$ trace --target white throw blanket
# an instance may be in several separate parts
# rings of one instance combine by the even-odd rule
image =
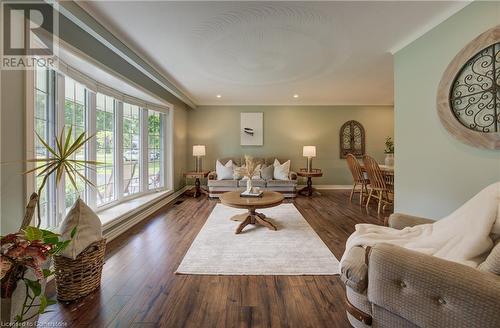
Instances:
[[[341,265],[344,258],[351,248],[357,246],[371,246],[381,243],[388,243],[466,265],[475,267],[479,265],[483,254],[491,249],[493,244],[490,234],[500,234],[500,181],[487,187],[455,211],[446,217],[431,224],[424,224],[412,227],[407,227],[401,230],[369,224],[359,224],[355,226],[356,231],[347,239],[346,250],[341,261]]]

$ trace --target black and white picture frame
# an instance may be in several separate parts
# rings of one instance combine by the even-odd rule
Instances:
[[[263,112],[242,112],[240,115],[240,144],[243,146],[263,146]]]

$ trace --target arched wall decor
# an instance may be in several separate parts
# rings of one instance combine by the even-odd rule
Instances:
[[[500,149],[500,24],[481,34],[460,51],[451,62],[444,73],[438,88],[437,101],[437,109],[440,120],[449,133],[464,143],[480,148],[493,149]]]
[[[363,126],[358,122],[354,120],[350,120],[343,124],[340,130],[339,137],[340,135],[340,158],[345,158],[350,153],[354,155],[355,157],[360,158],[365,154],[365,131]]]

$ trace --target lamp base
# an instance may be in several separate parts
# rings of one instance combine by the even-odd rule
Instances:
[[[307,160],[307,167],[306,165],[307,172],[312,172],[312,157],[308,157]]]

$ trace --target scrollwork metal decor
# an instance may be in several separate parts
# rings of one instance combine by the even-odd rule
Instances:
[[[500,25],[497,26],[483,33],[473,40],[458,53],[449,65],[444,73],[439,86],[437,100],[437,111],[443,125],[451,134],[464,143],[477,147],[491,149],[500,149]]]
[[[453,113],[459,122],[469,129],[485,133],[493,133],[500,132],[500,43],[496,43],[482,50],[467,62],[462,68],[458,74],[452,86],[450,97],[450,105]]]
[[[362,125],[358,121],[351,120],[343,124],[340,130],[340,158],[345,158],[350,153],[354,155],[355,157],[360,158],[365,154],[365,131]]]

